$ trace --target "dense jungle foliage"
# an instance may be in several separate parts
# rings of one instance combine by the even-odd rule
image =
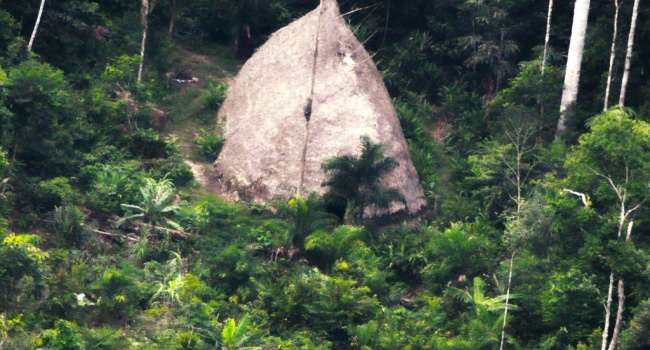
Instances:
[[[382,146],[361,139],[359,144],[373,154],[369,162],[351,158],[332,159],[328,185],[337,187],[350,204],[345,221],[326,211],[325,199],[315,195],[265,205],[229,203],[203,190],[188,164],[208,164],[216,159],[224,142],[215,121],[229,81],[248,55],[273,32],[318,6],[318,0],[151,0],[147,17],[148,32],[142,82],[137,80],[143,26],[141,2],[114,0],[45,0],[38,30],[32,37],[42,0],[0,1],[0,349],[606,349],[650,349],[650,211],[650,4],[641,2],[625,107],[613,105],[620,89],[633,1],[621,1],[618,22],[614,21],[618,1],[592,0],[577,103],[566,134],[555,136],[575,1],[555,1],[547,57],[542,65],[548,9],[547,0],[339,0],[344,17],[376,62],[393,99],[429,204],[421,217],[404,221],[363,216],[365,206],[403,198],[397,192],[377,185],[378,176],[394,167],[393,159],[381,157]],[[610,107],[602,112],[614,24],[617,32]],[[335,170],[362,167],[366,175],[353,184]],[[190,79],[198,74],[200,81],[183,85],[172,79]]]

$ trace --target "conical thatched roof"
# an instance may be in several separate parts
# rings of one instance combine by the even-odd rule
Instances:
[[[372,60],[341,17],[336,0],[323,0],[317,9],[278,31],[247,61],[230,87],[227,98],[219,113],[219,122],[224,124],[225,144],[216,164],[218,178],[216,191],[229,198],[264,202],[314,192],[323,193],[327,190],[320,185],[326,177],[320,165],[326,160],[339,155],[360,153],[360,137],[366,136],[389,147],[385,154],[399,160],[400,166],[384,179],[386,185],[400,190],[406,198],[409,212],[417,212],[425,203],[423,192],[416,172],[412,164],[402,130],[380,74]]]

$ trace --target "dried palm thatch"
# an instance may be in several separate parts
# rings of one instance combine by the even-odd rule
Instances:
[[[382,79],[371,58],[343,20],[335,0],[323,0],[318,8],[278,31],[247,61],[232,84],[217,118],[224,127],[226,141],[219,157],[215,163],[218,176],[214,190],[232,200],[249,200],[261,202],[314,192],[323,193],[327,190],[320,185],[326,177],[320,165],[327,159],[345,154],[356,155],[360,153],[360,137],[367,136],[374,141],[389,146],[385,155],[395,158],[401,164],[382,181],[388,186],[397,188],[405,196],[409,213],[416,213],[425,203],[423,192],[411,160],[401,127]]]

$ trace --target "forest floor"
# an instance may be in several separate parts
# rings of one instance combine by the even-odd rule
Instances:
[[[241,67],[241,63],[235,60],[231,49],[225,46],[205,45],[179,45],[175,52],[175,59],[178,63],[171,74],[180,71],[191,73],[195,81],[182,83],[172,82],[177,88],[177,92],[166,98],[164,108],[168,110],[172,121],[165,126],[164,135],[177,138],[177,146],[186,164],[191,168],[196,182],[204,187],[209,187],[211,179],[210,172],[213,164],[198,157],[198,148],[193,139],[200,135],[201,130],[208,132],[218,132],[217,117],[217,112],[203,108],[203,99],[213,83],[224,83],[229,85]]]

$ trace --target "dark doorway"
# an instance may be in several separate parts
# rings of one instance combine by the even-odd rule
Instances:
[[[345,216],[347,208],[347,199],[343,197],[330,194],[326,194],[322,197],[324,198],[326,212],[336,215],[339,219],[339,223],[343,223]]]

